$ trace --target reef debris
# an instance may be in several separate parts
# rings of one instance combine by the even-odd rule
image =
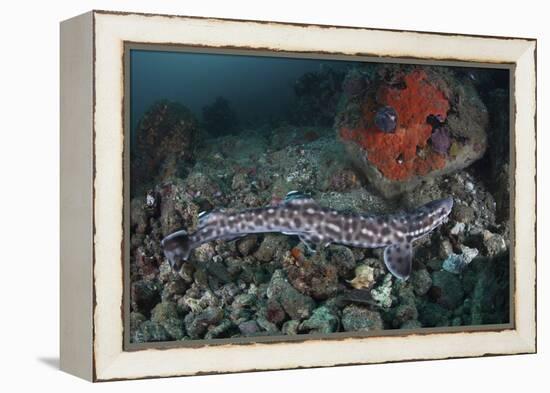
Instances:
[[[130,341],[149,342],[261,336],[300,335],[375,329],[405,329],[509,322],[510,312],[509,168],[507,148],[508,116],[503,109],[509,98],[507,91],[468,91],[479,83],[462,82],[458,73],[417,66],[367,66],[350,68],[342,85],[327,73],[320,83],[332,91],[321,100],[316,97],[315,77],[301,101],[312,108],[300,125],[289,122],[235,131],[235,135],[204,135],[197,126],[191,145],[178,143],[186,153],[159,157],[159,173],[139,177],[130,199],[130,302]],[[161,248],[161,239],[173,231],[184,229],[190,234],[197,229],[199,212],[223,208],[229,214],[247,209],[282,205],[287,192],[298,189],[311,193],[321,206],[352,214],[384,215],[411,209],[452,194],[454,205],[447,222],[430,236],[415,240],[410,278],[406,281],[393,277],[384,264],[384,250],[332,244],[311,254],[294,235],[253,234],[231,241],[214,240],[199,246],[177,273],[172,269]],[[341,129],[374,131],[390,138],[402,134],[403,109],[394,102],[408,95],[406,77],[415,71],[424,71],[426,78],[417,77],[417,93],[430,84],[437,100],[450,106],[445,115],[437,111],[411,129],[426,129],[422,146],[414,152],[419,158],[440,157],[448,165],[465,149],[470,149],[487,116],[477,101],[481,97],[489,110],[488,139],[477,148],[488,147],[486,156],[464,170],[438,175],[439,168],[398,182],[421,179],[411,192],[388,192],[401,198],[388,198],[353,155],[345,154],[352,144],[365,156],[367,151],[354,140],[338,141]],[[395,131],[384,133],[374,123],[376,112],[387,105],[395,109],[397,115]],[[320,103],[330,96],[331,105],[341,99],[323,118],[323,127],[313,124]],[[330,127],[335,113],[338,134]],[[154,105],[150,112],[159,114],[161,107]],[[159,117],[157,131],[165,126]],[[405,162],[407,157],[397,155],[397,161]],[[381,98],[395,94],[394,101]]]

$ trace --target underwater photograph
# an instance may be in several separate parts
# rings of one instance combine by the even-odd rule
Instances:
[[[510,89],[511,69],[497,66],[431,65],[352,58],[306,58],[288,54],[225,53],[140,47],[127,50],[126,139],[127,155],[126,182],[129,186],[125,227],[127,251],[126,337],[131,344],[244,338],[300,336],[342,334],[382,334],[386,331],[418,332],[425,328],[460,328],[502,325],[511,323],[510,241],[511,235]]]

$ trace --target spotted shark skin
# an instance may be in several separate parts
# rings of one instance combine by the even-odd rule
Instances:
[[[389,271],[398,278],[405,280],[409,277],[412,268],[413,242],[429,233],[446,221],[452,209],[453,201],[451,197],[430,202],[410,212],[399,213],[375,216],[355,213],[343,212],[318,205],[312,198],[296,192],[290,192],[282,205],[251,209],[231,213],[223,210],[218,210],[199,216],[199,224],[196,232],[188,234],[184,229],[173,233],[161,240],[164,253],[174,271],[179,271],[184,262],[188,260],[191,252],[202,244],[215,240],[232,240],[249,234],[275,232],[291,235],[297,235],[310,249],[327,246],[332,243],[362,248],[377,248],[384,247],[384,261]]]

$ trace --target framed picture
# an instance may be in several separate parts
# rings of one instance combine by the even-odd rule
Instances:
[[[536,40],[344,27],[93,11],[61,23],[61,369],[94,382],[98,381],[495,355],[536,352],[536,128]]]

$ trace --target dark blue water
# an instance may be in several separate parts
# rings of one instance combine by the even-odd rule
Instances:
[[[261,123],[266,119],[283,117],[292,105],[295,85],[298,79],[307,72],[319,72],[323,67],[343,71],[354,63],[345,61],[235,55],[191,53],[142,50],[131,50],[131,128],[134,130],[140,118],[154,102],[160,99],[166,99],[179,102],[189,108],[200,120],[203,107],[214,102],[219,96],[226,98],[242,124]]]

